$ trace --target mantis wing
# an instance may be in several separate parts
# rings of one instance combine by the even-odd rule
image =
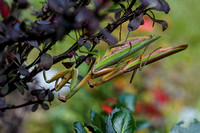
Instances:
[[[187,45],[180,45],[176,47],[171,47],[159,49],[150,54],[146,56],[141,59],[142,58],[139,58],[133,61],[127,65],[123,68],[124,72],[129,72],[134,70],[140,67],[142,62],[142,66],[145,65],[152,63],[168,56],[176,53],[186,49],[189,46]]]

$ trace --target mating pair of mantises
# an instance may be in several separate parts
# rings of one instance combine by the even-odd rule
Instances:
[[[127,39],[118,43],[117,47],[111,48],[106,51],[102,58],[101,59],[99,54],[94,52],[83,52],[89,54],[94,55],[96,56],[96,60],[92,67],[85,77],[81,80],[79,84],[77,84],[78,73],[78,69],[74,68],[73,67],[62,71],[58,73],[49,80],[46,79],[46,75],[44,70],[43,75],[46,82],[49,83],[56,81],[55,84],[55,90],[58,91],[71,79],[70,86],[70,91],[65,96],[60,94],[58,96],[59,100],[63,102],[65,102],[69,99],[77,92],[78,92],[83,85],[88,82],[91,86],[97,86],[110,80],[124,73],[128,72],[133,71],[133,76],[137,69],[141,69],[143,66],[168,56],[183,50],[187,48],[188,45],[180,45],[176,47],[170,47],[166,48],[158,49],[146,56],[140,55],[135,59],[131,58],[127,59],[128,57],[132,55],[136,52],[143,48],[147,49],[147,46],[156,40],[161,37],[150,36],[147,36],[143,37],[139,37]],[[122,68],[121,68],[117,72],[117,67],[119,63],[124,64]],[[101,77],[97,82],[93,83],[89,80],[92,79],[98,78]],[[61,77],[62,79],[61,81],[58,85],[58,81]]]

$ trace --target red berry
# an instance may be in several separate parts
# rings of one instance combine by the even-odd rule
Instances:
[[[0,11],[1,15],[3,18],[7,18],[10,14],[10,9],[7,3],[6,3],[2,0],[0,0]]]

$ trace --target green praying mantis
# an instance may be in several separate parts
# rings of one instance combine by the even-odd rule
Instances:
[[[148,36],[144,36],[146,37],[138,37],[127,39],[118,43],[118,47],[111,48],[106,51],[102,58],[101,58],[99,54],[91,52],[84,52],[94,55],[96,55],[96,60],[90,70],[85,77],[81,80],[79,84],[77,84],[78,73],[78,69],[74,68],[73,67],[62,71],[58,73],[50,79],[48,81],[46,77],[45,71],[43,71],[43,75],[46,82],[49,83],[55,81],[55,90],[58,91],[71,79],[70,87],[70,91],[65,96],[60,94],[58,94],[58,99],[63,102],[65,102],[69,99],[76,93],[78,92],[85,83],[87,83],[91,86],[97,86],[125,73],[132,71],[137,72],[135,71],[139,68],[140,70],[143,66],[151,63],[168,56],[183,50],[187,48],[188,45],[180,45],[176,47],[171,47],[159,49],[156,50],[150,54],[146,56],[140,55],[135,59],[129,57],[141,49],[148,46],[150,44],[155,41],[161,37]],[[101,77],[98,81],[94,83],[89,80],[94,79]],[[122,66],[120,69],[117,67],[120,63]],[[58,81],[61,77],[62,79],[61,81],[58,85]]]

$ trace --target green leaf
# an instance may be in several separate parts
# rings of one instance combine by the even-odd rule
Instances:
[[[0,75],[0,84],[5,82],[7,78],[6,75]]]
[[[134,131],[136,131],[150,127],[151,123],[150,125],[150,122],[146,121],[136,121],[136,130]]]
[[[8,72],[7,77],[11,78],[17,76],[17,74],[13,73],[9,73]]]
[[[99,129],[99,128],[94,125],[88,124],[84,125],[89,129],[89,131],[96,133],[105,133]]]
[[[76,133],[87,133],[85,129],[81,123],[82,122],[77,121],[79,122],[76,122],[72,125],[74,125],[74,129]]]
[[[49,105],[45,103],[42,103],[41,106],[44,110],[49,110]]]
[[[106,123],[104,119],[101,115],[96,112],[92,110],[91,111],[90,115],[92,124],[93,124],[104,132],[106,131]]]
[[[112,124],[113,126],[111,119],[112,121],[113,116],[116,112],[120,111],[120,109],[116,107],[114,110],[113,108],[113,110],[109,115],[107,119],[106,132],[107,133],[115,133],[115,129],[114,131]]]
[[[194,122],[189,124],[188,127],[182,127],[182,123],[183,124],[185,123],[182,121],[177,124],[175,124],[171,131],[168,133],[199,133],[200,129],[200,122],[196,120]]]
[[[24,95],[24,90],[23,86],[19,85],[16,85],[19,92],[23,95]]]
[[[121,94],[118,98],[118,104],[123,107],[126,108],[131,109],[129,110],[134,111],[135,107],[135,104],[136,96],[131,94]]]
[[[113,126],[114,129],[116,133],[132,133],[134,132],[136,128],[136,124],[132,116],[132,112],[130,110],[122,108],[123,109],[119,109],[121,110],[113,114],[112,122]]]
[[[4,95],[8,93],[9,89],[8,84],[5,84],[1,90],[1,94]]]

